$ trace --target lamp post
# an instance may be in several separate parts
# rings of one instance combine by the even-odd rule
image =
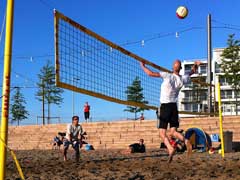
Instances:
[[[210,85],[209,87],[208,85],[208,96],[209,94],[208,101],[208,113],[211,113],[212,111],[212,63],[211,65],[212,61],[212,43],[211,39],[212,41],[211,24],[211,14],[208,14],[207,19],[207,59],[208,65],[207,78],[208,78],[207,80]]]
[[[73,89],[72,94],[72,116],[76,115],[75,114],[75,93]],[[81,80],[78,78],[74,78],[73,76],[72,80],[72,84],[74,87],[75,90],[74,82],[79,81],[77,80]]]

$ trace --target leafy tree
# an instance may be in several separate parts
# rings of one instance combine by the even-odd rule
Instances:
[[[148,101],[146,101],[145,102],[143,92],[142,94],[143,88],[141,86],[141,81],[138,76],[133,80],[132,85],[128,86],[126,91],[125,92],[127,95],[127,100],[129,101],[141,103],[146,104],[148,104]],[[137,113],[149,109],[135,106],[127,106],[127,109],[124,109],[124,111],[129,111],[127,112],[135,113],[135,121],[137,118]]]
[[[227,41],[227,48],[224,49],[222,55],[221,53],[222,60],[220,66],[224,74],[221,76],[225,77],[228,84],[231,85],[234,91],[235,95],[236,115],[238,114],[237,110],[238,104],[238,97],[240,90],[240,47],[240,40],[235,40],[234,37],[235,36],[234,34],[230,34]]]
[[[41,101],[44,105],[46,101],[46,103],[48,107],[48,113],[47,117],[48,121],[48,125],[50,122],[50,105],[53,104],[60,105],[63,101],[62,95],[63,91],[64,90],[60,88],[55,86],[55,70],[54,65],[53,67],[49,61],[48,61],[46,65],[42,67],[41,71],[40,69],[40,74],[38,74],[39,82],[37,83],[38,89],[36,96],[37,100]],[[45,119],[43,116],[43,124],[45,124]],[[45,110],[43,107],[43,112],[45,112]]]
[[[14,96],[13,94],[12,101],[12,105],[10,106],[10,110],[12,118],[11,123],[15,122],[16,120],[19,127],[20,122],[21,121],[25,119],[26,119],[29,114],[25,107],[26,102],[22,93],[21,92],[19,87],[17,88],[16,89]]]

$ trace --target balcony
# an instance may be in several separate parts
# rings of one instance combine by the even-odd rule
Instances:
[[[221,95],[221,99],[224,100],[222,99],[226,99],[230,100],[228,99],[233,100],[231,99],[235,100],[235,97],[234,99],[232,95]]]
[[[220,85],[223,86],[231,86],[226,82],[220,82]]]
[[[193,91],[198,91],[199,89],[199,91],[203,90],[207,90],[208,87],[204,86],[201,86],[197,87],[192,85],[194,84],[187,84],[186,86],[185,84],[181,90],[182,91],[190,90]]]
[[[202,103],[202,102],[207,100],[207,98],[208,97],[204,96],[195,97],[197,96],[193,97],[188,97],[182,98],[182,103]]]

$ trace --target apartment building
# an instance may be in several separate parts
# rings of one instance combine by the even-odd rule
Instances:
[[[206,112],[208,109],[208,87],[201,85],[193,83],[189,83],[182,88],[179,94],[179,101],[178,103],[179,111],[200,112]],[[235,94],[231,86],[227,83],[225,78],[220,78],[219,80],[221,88],[221,93],[222,107],[223,115],[236,115],[236,110],[235,101],[236,95],[240,100],[240,94]],[[213,50],[212,67],[213,77],[212,84],[216,84],[217,77],[222,74],[219,64],[221,63],[221,54],[224,48],[217,48]],[[208,64],[206,59],[200,59],[202,63],[199,67],[197,73],[192,76],[195,79],[206,82],[207,78],[207,69]],[[190,72],[195,60],[197,59],[192,59],[190,60],[184,60],[182,63],[182,69],[181,74],[186,74]],[[212,98],[213,105],[217,103],[217,93],[215,93],[215,88],[212,88]],[[237,110],[240,115],[240,105]],[[186,116],[185,114],[181,116]],[[217,108],[217,104],[216,106],[215,108]]]

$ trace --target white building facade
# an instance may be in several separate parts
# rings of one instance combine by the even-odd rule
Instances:
[[[182,88],[179,94],[179,98],[178,107],[179,111],[198,112],[207,112],[208,110],[207,102],[209,97],[208,92],[208,87],[203,85],[199,85],[194,83],[189,83]],[[227,83],[225,78],[220,78],[219,80],[221,88],[221,93],[222,109],[223,115],[236,115],[237,110],[240,115],[240,106],[236,109],[235,100],[237,96],[240,100],[240,94],[236,94],[231,86]],[[218,76],[222,74],[219,64],[221,63],[221,54],[224,49],[222,48],[217,48],[213,50],[212,65],[213,79],[211,84],[216,85]],[[207,71],[208,67],[206,59],[200,59],[202,63],[199,67],[197,73],[191,76],[195,79],[197,79],[202,82],[202,81],[207,82]],[[195,61],[199,59],[194,59],[190,60],[184,60],[182,63],[182,69],[181,74],[187,74],[190,72],[193,65]],[[212,88],[212,98],[213,106],[215,102],[215,110],[217,110],[217,104],[218,98],[214,88]],[[181,116],[187,116],[182,114]]]

